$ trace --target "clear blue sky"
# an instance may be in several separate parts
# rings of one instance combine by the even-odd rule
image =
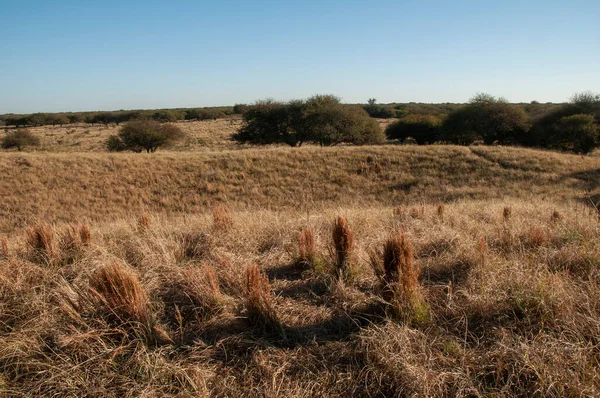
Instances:
[[[320,93],[335,93],[345,102],[365,102],[372,96],[380,102],[465,102],[478,91],[506,97],[511,102],[562,102],[575,92],[587,90],[600,91],[600,0],[407,1],[325,0],[242,0],[186,1],[0,0],[0,113],[14,113],[212,106],[245,103],[268,97],[284,100]]]

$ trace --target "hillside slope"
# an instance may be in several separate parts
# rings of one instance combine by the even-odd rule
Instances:
[[[536,150],[503,147],[413,146],[388,146],[367,147],[307,148],[275,148],[197,153],[160,152],[155,154],[25,153],[0,153],[0,191],[3,195],[0,210],[0,231],[6,232],[42,220],[48,222],[97,221],[144,213],[201,213],[209,211],[214,203],[223,202],[236,209],[316,209],[340,206],[361,206],[448,202],[464,198],[481,199],[512,197],[560,200],[575,199],[585,201],[588,194],[597,201],[599,192],[600,159]]]

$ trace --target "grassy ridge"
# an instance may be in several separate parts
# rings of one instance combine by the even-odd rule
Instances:
[[[587,189],[596,198],[600,160],[595,157],[585,157],[519,148],[438,146],[414,147],[388,145],[373,147],[307,148],[278,148],[198,153],[157,153],[150,156],[139,154],[90,154],[7,153],[0,155],[0,191],[4,193],[0,212],[0,230],[5,232],[26,226],[37,220],[49,222],[70,222],[74,220],[104,220],[147,212],[198,213],[209,211],[214,203],[223,202],[236,209],[315,209],[340,206],[396,205],[405,203],[451,201],[463,198],[482,199],[509,197],[532,197],[552,199],[585,199]]]

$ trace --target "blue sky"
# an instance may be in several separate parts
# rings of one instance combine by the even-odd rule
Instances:
[[[372,96],[380,102],[466,102],[475,92],[486,92],[516,102],[562,102],[575,92],[587,90],[600,91],[600,0],[443,1],[261,0],[180,1],[0,0],[0,113],[163,108],[229,105],[270,97],[283,100],[302,98],[318,93],[335,93],[345,102],[365,102]]]

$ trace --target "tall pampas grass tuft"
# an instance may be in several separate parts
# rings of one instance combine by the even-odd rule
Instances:
[[[27,231],[26,244],[30,250],[31,259],[35,262],[43,262],[48,263],[56,256],[57,252],[55,240],[55,234],[52,228],[46,224],[41,224],[32,228]]]
[[[350,227],[349,223],[345,217],[338,216],[334,222],[332,233],[333,244],[338,275],[348,274],[351,266],[353,246],[354,246],[354,234]]]
[[[377,260],[375,255],[371,255],[371,263],[381,283],[383,292],[383,298],[388,304],[388,310],[395,316],[409,322],[421,323],[427,320],[429,316],[429,310],[423,299],[420,285],[418,279],[420,271],[414,260],[413,248],[411,243],[403,232],[396,232],[385,242],[381,256],[381,262]]]
[[[115,262],[101,267],[90,278],[90,294],[97,299],[97,311],[102,317],[115,326],[124,328],[128,332],[132,332],[149,343],[158,343],[168,338],[165,332],[156,327],[152,314],[150,301],[146,292],[136,275],[132,270],[125,266]]]
[[[262,274],[256,264],[252,264],[247,267],[246,274],[245,306],[247,319],[254,325],[259,326],[266,332],[275,332],[285,339],[285,332],[281,322],[273,306],[270,285],[266,276]]]
[[[232,216],[228,208],[222,205],[215,205],[213,208],[213,227],[215,230],[224,231],[230,230],[234,225],[234,221]]]
[[[314,265],[316,258],[315,239],[313,230],[308,228],[301,231],[298,237],[298,245],[299,255],[298,264],[301,265],[308,265],[306,266]]]

